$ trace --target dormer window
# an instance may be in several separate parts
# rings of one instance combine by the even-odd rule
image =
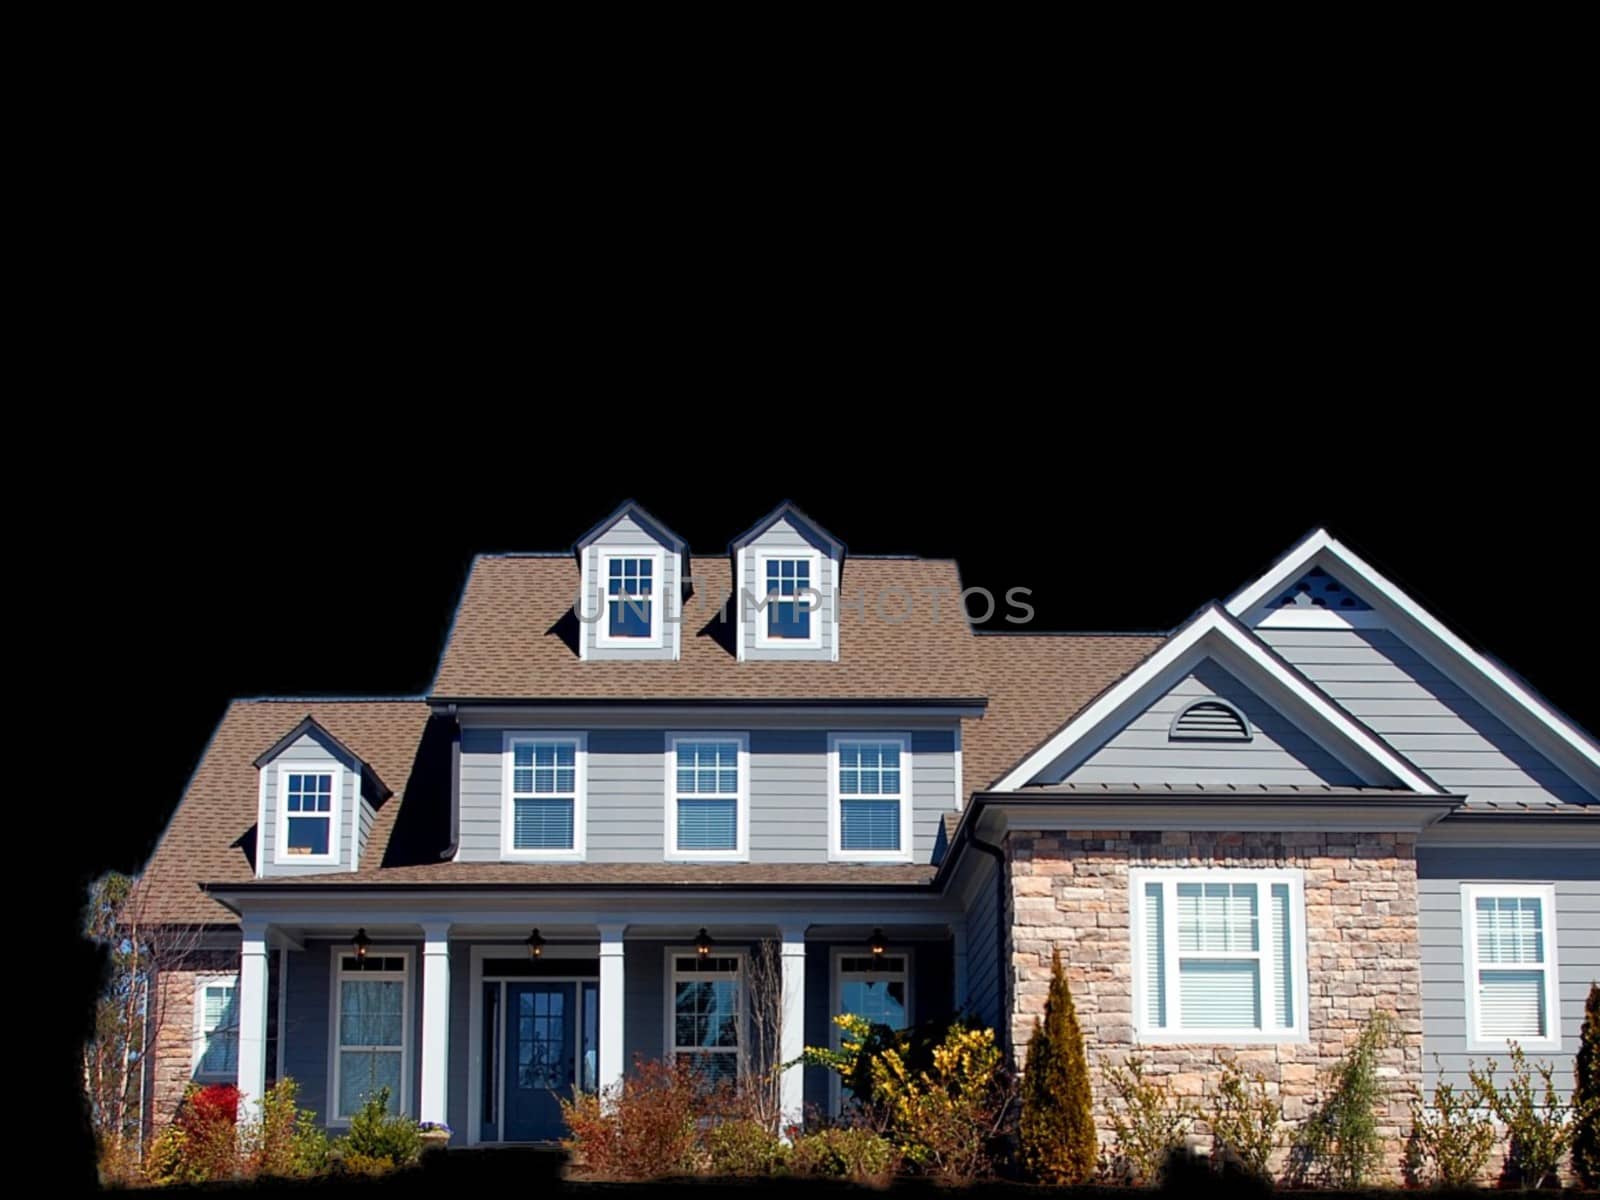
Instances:
[[[277,862],[292,864],[327,864],[339,861],[340,770],[336,768],[314,769],[283,762],[278,769],[278,792],[279,796]]]
[[[660,557],[660,555],[605,555],[607,609],[601,642],[642,642],[659,644],[658,606],[656,600]]]
[[[820,554],[787,554],[757,555],[760,579],[765,583],[762,597],[765,607],[756,617],[757,644],[761,646],[773,645],[816,646],[820,644],[820,614],[815,613],[820,593]]]

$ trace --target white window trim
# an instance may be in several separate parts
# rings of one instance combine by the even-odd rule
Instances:
[[[1476,931],[1476,900],[1481,897],[1536,898],[1541,901],[1541,929],[1544,947],[1544,1005],[1548,1037],[1514,1039],[1526,1052],[1554,1052],[1562,1049],[1557,947],[1558,939],[1555,887],[1551,884],[1486,883],[1463,883],[1461,887],[1465,1007],[1467,1027],[1467,1048],[1469,1052],[1504,1054],[1508,1052],[1507,1038],[1496,1041],[1483,1037],[1479,1032],[1477,994],[1480,967]]]
[[[586,825],[587,732],[567,730],[508,730],[503,732],[501,760],[502,785],[501,858],[507,860],[562,861],[579,861],[585,857]],[[517,744],[543,741],[566,741],[574,744],[574,790],[573,845],[570,849],[530,848],[519,849],[514,847],[514,748]]]
[[[679,1047],[676,1042],[675,1016],[676,986],[680,976],[675,966],[678,957],[698,958],[696,948],[691,946],[667,946],[664,963],[664,1053],[668,1063],[676,1063],[677,1053],[710,1050],[715,1053],[727,1053],[716,1048],[696,1047]],[[745,1073],[750,1034],[748,951],[746,947],[722,947],[714,945],[708,958],[735,957],[738,961],[737,977],[739,1018],[738,1027],[739,1043],[736,1052],[736,1073],[741,1076]],[[694,979],[695,971],[681,972],[683,979]],[[723,973],[708,973],[720,978]]]
[[[372,945],[367,948],[367,957],[404,957],[405,969],[402,984],[402,1040],[401,1045],[400,1098],[391,1097],[391,1114],[396,1112],[411,1115],[411,1100],[414,1041],[412,987],[416,977],[413,948],[408,946]],[[328,1060],[327,1077],[329,1081],[327,1126],[343,1128],[349,1126],[350,1116],[337,1114],[339,1098],[340,1018],[341,981],[346,977],[341,967],[341,957],[354,953],[348,942],[339,942],[331,946],[329,1013]],[[371,973],[351,971],[349,978],[375,978]]]
[[[1142,1044],[1282,1044],[1307,1042],[1308,981],[1304,897],[1304,871],[1300,869],[1174,867],[1170,868],[1130,868],[1128,875],[1135,1039]],[[1258,888],[1259,950],[1252,955],[1260,961],[1261,1011],[1264,1025],[1270,1018],[1271,998],[1279,967],[1270,951],[1268,906],[1273,884],[1288,884],[1291,949],[1290,983],[1294,1022],[1291,1028],[1186,1031],[1180,1026],[1181,1012],[1177,909],[1170,883],[1217,883],[1254,883]],[[1163,969],[1166,981],[1166,1027],[1155,1027],[1149,1023],[1144,959],[1144,886],[1153,882],[1163,884]]]
[[[841,861],[911,862],[914,842],[912,787],[913,781],[912,739],[908,732],[851,731],[830,733],[827,742],[829,814],[829,859]],[[900,825],[900,848],[895,851],[846,851],[840,846],[842,841],[839,748],[842,744],[856,742],[895,742],[899,744],[901,764]]]
[[[216,1074],[202,1074],[200,1068],[207,1045],[207,1036],[204,1026],[204,1011],[203,994],[206,987],[220,984],[233,987],[236,1005],[238,997],[238,972],[208,972],[198,974],[194,977],[192,1002],[194,1034],[192,1043],[190,1077],[197,1082],[236,1083],[237,1072]],[[235,1038],[239,1037],[236,1025]],[[235,1058],[237,1063],[237,1046]]]
[[[822,624],[828,617],[828,595],[823,586],[821,567],[822,554],[814,549],[786,550],[774,549],[755,552],[757,599],[765,599],[767,595],[767,564],[773,561],[805,561],[809,563],[810,588],[817,593],[815,598],[807,597],[811,617],[809,637],[805,638],[772,637],[768,631],[768,611],[771,601],[764,607],[756,606],[753,618],[755,625],[755,643],[758,648],[793,648],[820,649]]]
[[[297,763],[280,760],[276,765],[277,772],[275,805],[276,819],[273,853],[274,865],[334,865],[340,863],[342,844],[341,838],[345,804],[345,771],[343,765],[337,762],[319,763]],[[324,855],[290,855],[287,850],[289,811],[287,777],[291,774],[332,774],[329,845],[329,853]]]
[[[597,549],[595,585],[596,599],[599,606],[599,619],[595,624],[596,646],[604,648],[641,648],[658,649],[663,647],[663,608],[669,596],[663,573],[665,553],[661,548],[610,547]],[[644,559],[652,562],[652,586],[649,633],[646,637],[612,636],[609,631],[609,560],[623,558]]]
[[[666,732],[665,831],[666,859],[670,861],[749,861],[749,732],[717,730],[713,731],[670,731]],[[736,842],[733,850],[678,849],[677,841],[677,749],[679,742],[730,742],[737,745]]]
[[[842,960],[847,957],[872,957],[865,945],[856,947],[836,945],[832,949],[830,964],[830,988],[829,1007],[830,1046],[836,1050],[840,1047],[842,1032],[832,1021],[835,1016],[842,1014],[842,991],[846,975],[842,967]],[[905,969],[901,972],[886,971],[873,973],[849,972],[850,978],[903,977],[905,988],[906,1027],[910,1028],[916,1023],[914,951],[909,947],[897,947],[886,943],[885,956],[903,957]],[[840,1112],[843,1104],[843,1091],[841,1079],[837,1073],[830,1071],[830,1106],[834,1113]]]

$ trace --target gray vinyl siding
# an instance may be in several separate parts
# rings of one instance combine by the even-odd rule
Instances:
[[[375,811],[363,792],[356,807],[358,862],[364,862],[371,829],[376,817]],[[357,791],[361,792],[358,786]]]
[[[671,621],[679,612],[681,597],[677,555],[629,517],[623,517],[596,543],[583,550],[588,571],[589,586],[581,607],[582,614],[599,614],[599,621],[580,621],[580,636],[586,639],[588,659],[596,661],[615,660],[671,660],[673,656],[673,631]],[[610,554],[629,550],[660,550],[662,554],[661,579],[657,581],[654,602],[661,610],[657,617],[663,634],[660,648],[598,645],[598,632],[606,614],[604,597],[607,574],[604,559]]]
[[[1444,789],[1466,795],[1471,802],[1505,804],[1585,803],[1597,800],[1436,668],[1394,632],[1384,629],[1334,630],[1262,629],[1255,632]]]
[[[999,868],[986,856],[978,855],[984,862],[976,871],[978,881],[966,916],[968,992],[966,1010],[986,1026],[999,1030],[1006,1026],[1002,1011],[1000,968],[998,960],[1000,935],[997,888],[995,873]]]
[[[834,651],[836,588],[835,564],[826,541],[820,538],[809,538],[784,517],[738,552],[742,561],[745,590],[753,597],[762,597],[765,592],[765,579],[758,575],[759,554],[789,550],[817,550],[820,554],[820,581],[813,583],[821,595],[821,604],[813,611],[812,620],[820,623],[820,643],[818,647],[757,646],[755,622],[767,619],[765,611],[755,612],[753,604],[745,608],[741,596],[739,612],[750,618],[741,622],[745,658],[752,660],[832,660]]]
[[[356,840],[370,824],[370,818],[364,825],[359,818],[366,803],[364,797],[359,800],[360,764],[338,753],[308,731],[262,768],[265,784],[265,802],[259,851],[264,876],[302,875],[351,870]],[[279,807],[278,776],[284,763],[310,768],[343,766],[338,804],[340,825],[339,862],[334,864],[312,864],[280,863],[275,861]]]
[[[1556,900],[1556,951],[1562,1051],[1529,1053],[1530,1060],[1552,1062],[1555,1080],[1564,1095],[1571,1091],[1574,1052],[1578,1046],[1586,993],[1600,975],[1600,875],[1593,850],[1565,848],[1425,847],[1418,848],[1418,896],[1422,981],[1425,1087],[1430,1091],[1441,1078],[1460,1088],[1466,1085],[1469,1059],[1483,1066],[1492,1057],[1502,1077],[1510,1062],[1504,1057],[1469,1051],[1465,994],[1467,986],[1461,904],[1461,884],[1502,882],[1554,884]]]
[[[333,1008],[333,948],[347,949],[348,941],[308,940],[303,951],[291,951],[288,955],[285,1016],[283,1025],[285,1073],[299,1084],[298,1106],[314,1111],[320,1124],[327,1124],[332,1112],[330,1061]],[[381,946],[406,946],[411,950],[408,986],[411,1025],[409,1114],[415,1116],[420,1093],[421,1001],[421,945],[411,941],[384,939]],[[466,975],[469,967],[452,952],[452,969]],[[452,1128],[466,1128],[464,1107],[459,1127],[451,1108]],[[451,1055],[457,1050],[452,1034]],[[450,1069],[454,1088],[454,1063]]]
[[[1203,662],[1104,743],[1066,777],[1076,783],[1203,785],[1360,785],[1358,777],[1228,670],[1213,661]],[[1248,741],[1171,740],[1169,733],[1174,717],[1192,702],[1213,697],[1230,702],[1247,717],[1253,737]]]
[[[666,792],[666,729],[598,728],[587,730],[588,752],[586,861],[598,863],[659,862],[665,859]],[[828,857],[828,729],[750,729],[749,859],[753,862],[826,862]],[[459,856],[464,861],[494,861],[500,858],[504,730],[468,727],[462,731]],[[912,731],[912,849],[914,861],[931,862],[943,814],[957,810],[954,730]]]

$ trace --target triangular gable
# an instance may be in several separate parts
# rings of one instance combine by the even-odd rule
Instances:
[[[309,714],[293,728],[253,761],[252,766],[258,769],[265,767],[308,734],[331,753],[344,760],[346,764],[359,772],[365,794],[376,804],[393,793],[367,762],[356,752]]]
[[[1147,659],[1090,704],[995,785],[992,791],[1014,790],[1036,782],[1055,782],[1067,776],[1105,743],[1205,662],[1212,661],[1238,679],[1364,785],[1408,788],[1419,793],[1440,794],[1441,789],[1220,608],[1213,603],[1202,610]]]
[[[1394,631],[1459,686],[1594,794],[1600,797],[1600,744],[1507,667],[1467,645],[1405,592],[1322,528],[1303,538],[1259,578],[1228,599],[1227,612],[1251,628],[1268,628],[1285,623],[1284,608],[1275,602],[1313,571],[1318,571],[1370,606],[1370,613],[1353,613],[1344,623],[1353,628],[1381,624]],[[1305,628],[1319,620],[1338,628],[1337,612],[1295,626]]]
[[[730,553],[734,553],[759,537],[779,521],[787,518],[789,524],[804,538],[818,549],[842,560],[846,551],[844,543],[798,509],[792,502],[785,500],[751,527],[731,540],[728,547]]]
[[[650,536],[675,553],[683,553],[687,547],[686,541],[646,511],[635,501],[630,498],[574,542],[573,553],[579,556],[584,549],[598,540],[624,518],[630,518]]]

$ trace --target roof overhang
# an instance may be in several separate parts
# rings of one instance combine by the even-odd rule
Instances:
[[[1010,829],[1253,832],[1326,831],[1416,834],[1448,815],[1463,801],[1459,796],[1384,793],[1376,796],[1355,792],[1300,795],[1219,796],[1216,792],[1154,796],[1130,793],[1095,795],[1041,791],[1030,793],[978,793],[973,800],[973,810],[966,815],[978,837],[988,840]]]
[[[1268,617],[1267,603],[1312,567],[1320,566],[1353,587],[1384,618],[1391,629],[1463,689],[1574,776],[1575,781],[1600,799],[1600,743],[1548,702],[1514,672],[1464,642],[1379,571],[1320,527],[1307,535],[1258,578],[1227,600],[1227,613],[1253,627]]]
[[[1133,670],[1099,696],[993,786],[993,792],[1014,792],[1031,784],[1047,771],[1064,776],[1115,730],[1119,728],[1198,663],[1210,657],[1262,692],[1265,698],[1298,723],[1314,740],[1362,779],[1393,780],[1416,792],[1440,796],[1442,789],[1215,603],[1206,606]]]
[[[692,710],[699,715],[738,715],[759,708],[765,717],[782,716],[787,712],[821,716],[831,712],[852,713],[870,712],[877,717],[915,714],[954,717],[979,717],[988,706],[986,697],[674,697],[670,696],[615,698],[533,697],[529,698],[436,696],[428,698],[436,713],[446,714],[452,705],[458,714],[470,712],[487,717],[500,713],[508,717],[525,716],[529,710],[537,710],[543,718],[558,715],[563,708],[591,715],[597,708],[614,717],[660,717],[664,710]]]

